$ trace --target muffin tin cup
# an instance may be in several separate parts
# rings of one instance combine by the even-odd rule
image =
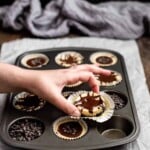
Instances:
[[[104,92],[102,92],[98,93],[102,96],[100,97],[103,97],[103,102],[105,107],[103,112],[94,116],[87,116],[83,115],[83,117],[81,114],[81,118],[83,119],[87,119],[95,121],[100,123],[104,122],[108,120],[112,117],[114,110],[114,106],[115,108],[114,102],[109,95]],[[79,98],[80,95],[90,93],[89,91],[79,91],[77,92],[76,92],[73,94],[69,96],[67,100],[71,103],[73,104],[75,103],[77,98]],[[77,117],[72,117],[75,118]]]
[[[46,55],[39,53],[34,54],[36,53],[34,53],[32,54],[26,55],[21,61],[21,63],[24,67],[33,69],[34,68],[41,68],[43,66],[48,64],[49,60],[49,59]]]
[[[15,120],[14,120],[9,124],[7,132],[10,138],[17,142],[28,142],[34,140],[38,138],[44,133],[45,127],[43,122],[39,119],[35,117],[28,116],[24,116],[24,117],[19,118]]]
[[[61,117],[57,119],[53,124],[53,131],[55,134],[57,136],[62,139],[67,140],[75,140],[81,138],[86,135],[87,131],[88,131],[88,127],[86,123],[86,122],[81,119],[74,119],[70,117]]]
[[[115,109],[116,111],[124,108],[124,106],[125,108],[128,102],[128,99],[125,95],[125,94],[115,90],[105,90],[104,92],[106,93],[111,97],[115,104]]]
[[[15,109],[22,111],[31,112],[40,110],[45,106],[46,102],[46,101],[39,97],[33,94],[26,92],[21,92],[14,96],[13,101],[12,99],[12,104]]]
[[[114,116],[106,123],[107,122],[100,124],[97,128],[98,132],[103,136],[106,138],[113,140],[125,138],[130,135],[131,135],[131,132],[132,134],[134,128],[133,125],[133,124],[130,119],[126,117],[127,118],[119,116]]]
[[[44,49],[24,53],[18,57],[15,64],[20,67],[30,69],[42,70],[49,69],[61,69],[66,67],[61,66],[55,62],[55,57],[59,54],[65,51],[72,51],[76,52],[80,54],[84,57],[82,63],[83,64],[93,64],[90,60],[91,55],[95,53],[110,53],[116,56],[117,60],[115,63],[109,66],[103,66],[103,68],[113,70],[120,73],[122,78],[121,82],[114,86],[101,86],[100,89],[110,95],[114,93],[118,95],[123,101],[123,105],[118,105],[119,109],[114,109],[114,113],[112,115],[107,121],[99,123],[92,120],[83,119],[86,123],[87,127],[87,131],[85,135],[79,139],[73,140],[65,140],[57,137],[53,131],[53,125],[56,120],[67,115],[63,112],[54,106],[49,103],[46,103],[43,108],[37,111],[29,112],[21,111],[14,108],[12,104],[13,99],[16,93],[12,93],[8,95],[7,100],[2,117],[1,125],[0,130],[1,134],[1,138],[4,142],[10,146],[17,148],[29,149],[40,150],[72,150],[76,149],[80,150],[87,149],[96,149],[111,148],[115,146],[120,146],[136,140],[140,131],[140,127],[132,93],[123,57],[118,53],[117,53],[112,50],[98,49],[94,48],[68,47],[62,48]],[[36,119],[42,122],[44,127],[44,131],[39,137],[27,142],[19,141],[14,140],[9,134],[9,129],[12,124],[19,119],[26,118],[35,118]],[[28,68],[22,65],[21,60],[28,55],[33,54],[40,54],[38,53],[45,55],[49,60],[49,62],[43,66],[39,68]],[[83,83],[77,86],[69,87],[64,87],[62,94],[66,99],[72,94],[78,91],[89,91],[91,90],[87,83]],[[120,99],[118,97],[117,101],[118,103]]]

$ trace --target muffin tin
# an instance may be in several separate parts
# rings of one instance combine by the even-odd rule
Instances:
[[[52,69],[67,68],[56,63],[55,58],[61,53],[67,51],[73,51],[78,53],[83,56],[82,64],[93,64],[90,57],[95,53],[106,53],[112,54],[115,58],[116,62],[110,65],[104,65],[101,67],[108,69],[113,70],[121,74],[122,80],[118,84],[110,86],[101,86],[101,91],[103,91],[110,95],[113,100],[115,104],[115,108],[113,116],[109,120],[102,123],[98,123],[94,121],[90,120],[83,120],[86,122],[88,129],[87,133],[82,137],[78,139],[74,140],[66,140],[62,139],[55,135],[53,131],[53,126],[54,122],[61,117],[65,116],[67,115],[60,110],[48,103],[45,104],[41,109],[34,111],[29,112],[27,111],[21,111],[17,109],[13,106],[13,98],[19,93],[13,93],[9,94],[7,100],[5,108],[3,114],[0,131],[1,133],[1,137],[5,143],[11,146],[16,148],[20,148],[40,150],[56,150],[62,149],[66,150],[79,149],[79,150],[86,149],[97,149],[110,148],[115,146],[119,146],[134,141],[138,136],[140,129],[138,118],[134,101],[132,94],[124,60],[122,56],[112,50],[99,49],[93,48],[85,48],[66,47],[62,48],[44,49],[24,53],[18,57],[15,64],[23,68],[30,69],[41,70]],[[22,59],[27,58],[29,54],[31,56],[35,54],[41,54],[45,55],[48,59],[47,64],[41,65],[42,66],[37,68],[28,67],[22,64]],[[89,91],[91,90],[87,83],[83,83],[72,86],[66,86],[63,90],[63,95],[67,98],[73,93],[81,90],[85,90]],[[35,132],[31,132],[32,129]],[[104,61],[107,62],[108,60]],[[94,57],[95,60],[95,54]]]

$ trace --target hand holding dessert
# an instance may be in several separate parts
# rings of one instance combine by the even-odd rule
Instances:
[[[87,65],[89,64],[81,65],[77,65],[70,68],[65,69],[49,70],[33,70],[23,69],[12,65],[1,63],[0,64],[0,71],[1,69],[0,76],[0,92],[2,93],[11,92],[28,91],[37,95],[48,101],[68,114],[76,117],[80,116],[80,113],[76,106],[75,106],[67,101],[61,93],[62,93],[63,88],[67,85],[71,85],[76,83],[79,81],[84,82],[88,82],[93,92],[99,92],[99,86],[95,76],[96,75],[102,74],[107,76],[111,74],[111,71],[106,70],[99,67],[95,65]]]

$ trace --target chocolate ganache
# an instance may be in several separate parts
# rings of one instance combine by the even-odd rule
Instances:
[[[64,59],[62,58],[59,60],[62,61],[62,65],[63,63],[70,64],[78,64],[78,62],[77,57],[75,57],[71,55],[68,54],[67,56],[66,54]]]
[[[27,96],[23,98],[19,98],[19,101],[16,102],[15,105],[23,105],[25,107],[29,107],[33,106],[38,107],[40,102],[39,98],[37,97],[39,96],[33,95],[27,95]]]
[[[28,94],[28,95],[21,93],[19,96],[19,94],[15,96],[13,103],[13,104],[15,108],[20,110],[29,112],[38,110],[42,108],[45,104],[46,102],[41,98],[33,94]]]
[[[71,138],[80,136],[82,132],[82,125],[81,127],[80,123],[73,121],[69,121],[71,122],[66,122],[59,125],[58,130],[58,132],[64,136],[69,137]]]
[[[96,60],[98,63],[105,64],[111,64],[113,62],[112,58],[111,58],[107,56],[100,56],[96,58]]]
[[[103,106],[103,101],[100,96],[101,95],[96,95],[92,94],[91,96],[88,92],[87,96],[83,96],[83,98],[81,94],[80,96],[80,100],[76,102],[75,101],[75,105],[76,107],[80,106],[86,109],[91,113],[93,113],[93,111],[94,107],[101,106]]]
[[[102,74],[98,76],[98,80],[101,82],[110,82],[117,81],[116,75],[112,72],[109,76],[103,75]]]
[[[38,58],[32,58],[28,60],[27,59],[27,64],[32,67],[40,66],[41,65],[45,63],[46,62],[45,58],[41,57],[36,57]]]

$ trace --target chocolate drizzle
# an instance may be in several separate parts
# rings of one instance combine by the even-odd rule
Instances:
[[[113,71],[109,76],[103,75],[102,74],[98,76],[98,80],[101,82],[110,82],[108,83],[115,81],[117,81],[116,75]]]
[[[69,54],[65,55],[65,58],[61,58],[60,60],[62,63],[63,65],[63,63],[70,64],[78,64],[78,60],[77,57],[73,56]]]
[[[111,64],[113,62],[112,58],[111,58],[107,56],[100,56],[96,58],[96,62],[100,63],[101,64]]]
[[[38,97],[38,96],[30,94],[31,95],[25,95],[21,97],[20,97],[16,100],[14,104],[15,108],[19,109],[23,111],[34,111],[39,109],[43,107],[45,103],[45,101],[41,98]]]
[[[34,67],[39,66],[45,63],[46,62],[45,58],[41,57],[36,57],[38,58],[32,58],[26,61],[28,62],[26,62],[29,66]]]
[[[32,95],[27,95],[26,97],[18,99],[20,100],[15,103],[17,105],[23,105],[24,107],[28,107],[35,106],[35,107],[39,106],[39,101],[40,103],[38,96]]]
[[[80,136],[82,132],[82,125],[81,127],[80,123],[74,121],[71,121],[67,122],[60,124],[58,128],[58,132],[64,136],[69,137],[71,138]]]
[[[87,110],[91,113],[93,113],[93,108],[97,106],[103,106],[103,102],[100,96],[101,95],[96,95],[92,94],[91,96],[88,92],[87,96],[83,96],[83,98],[80,94],[80,100],[76,102],[75,101],[75,105],[76,107],[80,106],[84,108],[89,109]]]

